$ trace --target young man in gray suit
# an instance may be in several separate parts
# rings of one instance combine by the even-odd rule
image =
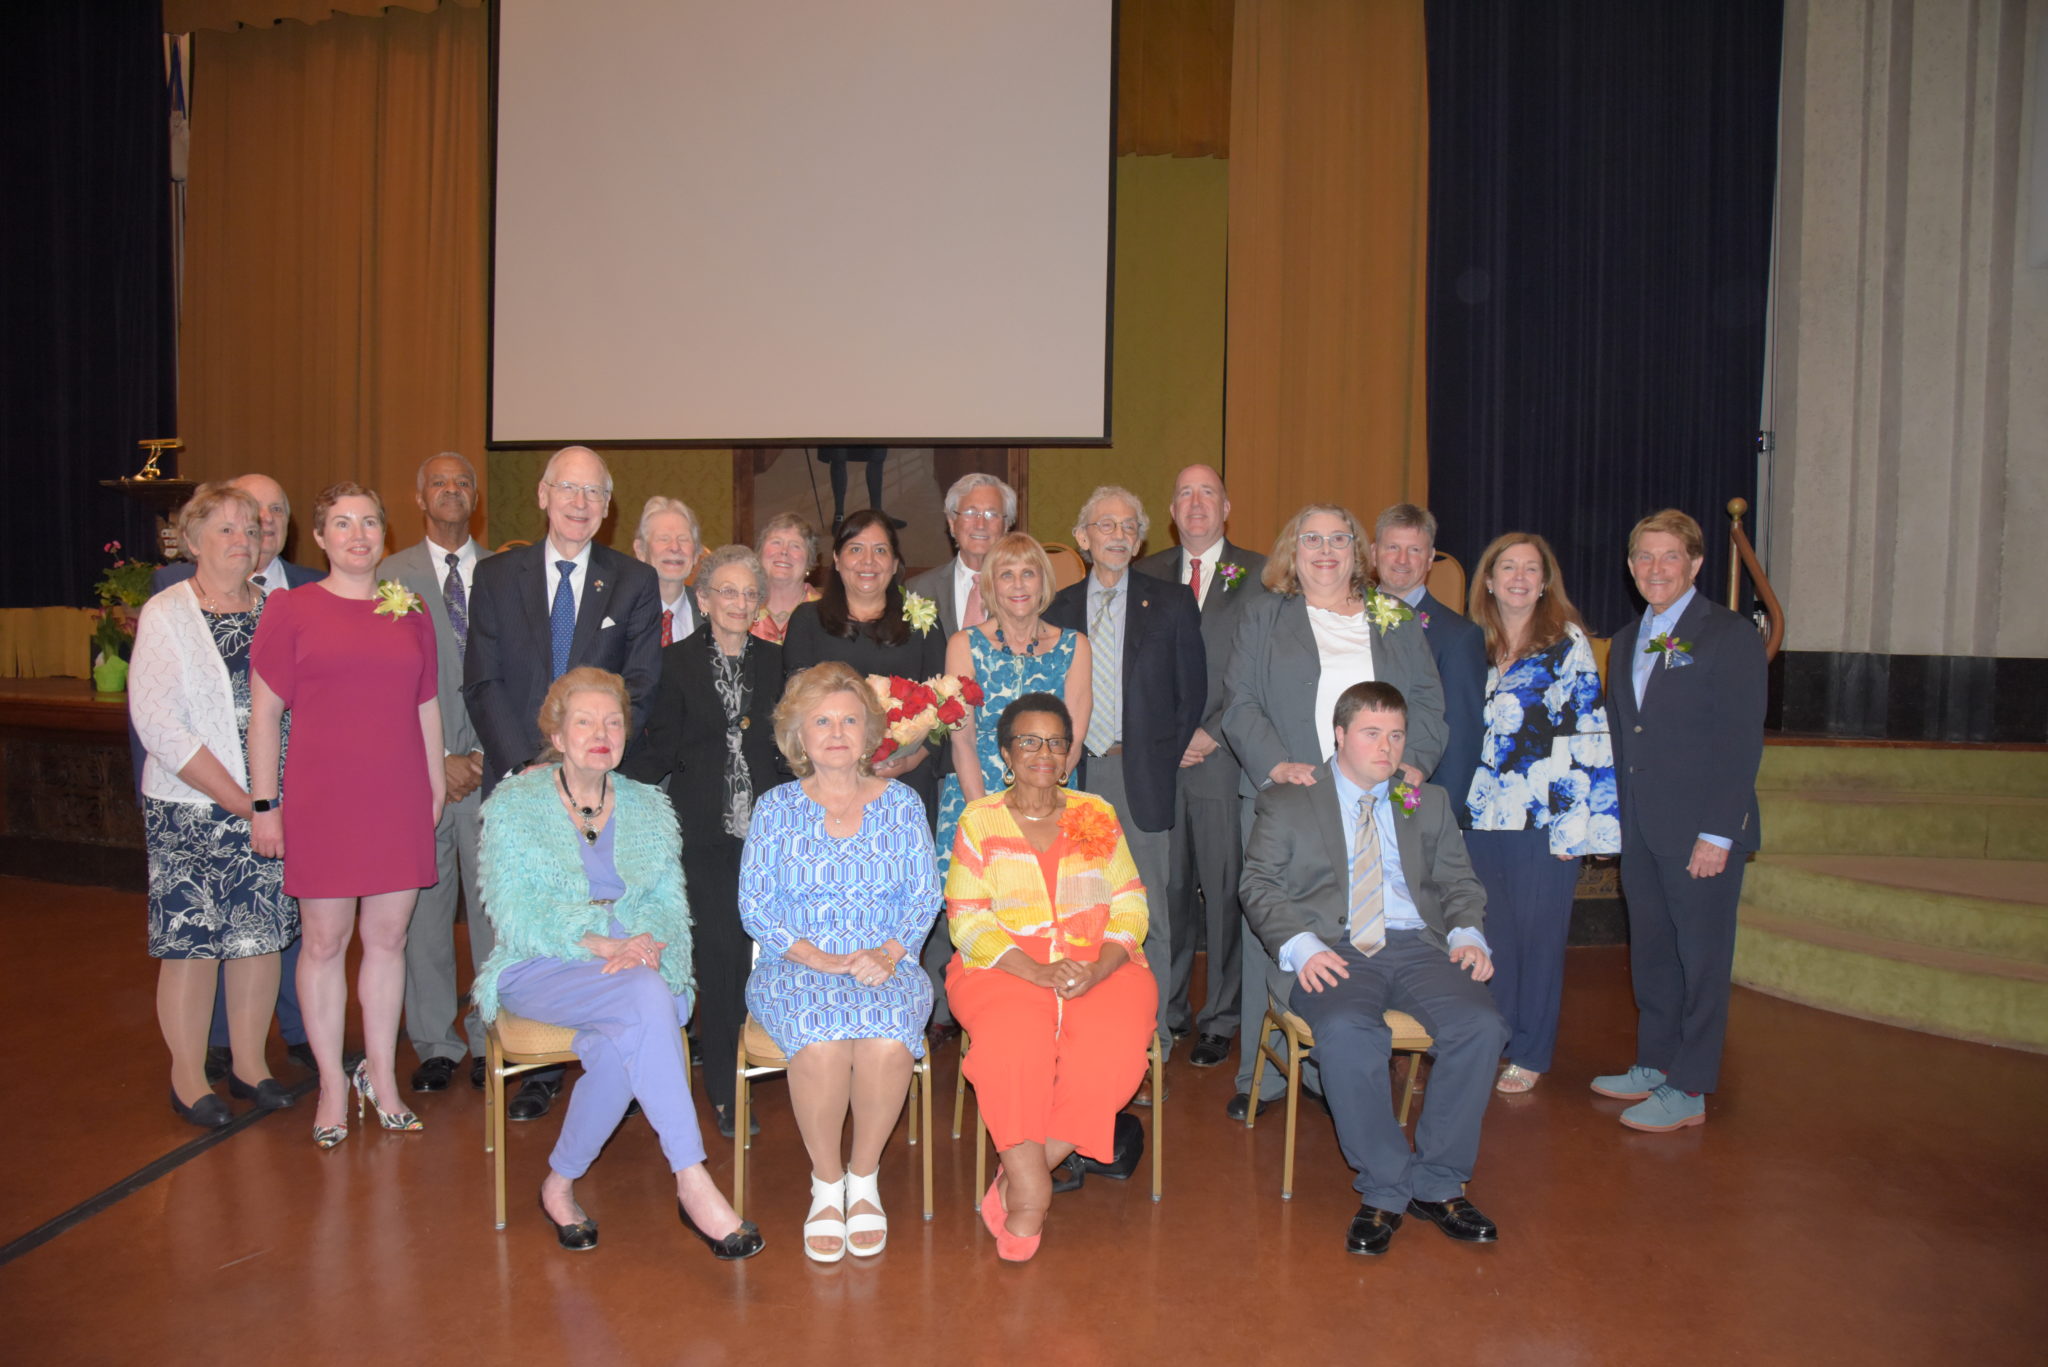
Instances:
[[[1313,1029],[1326,1102],[1363,1203],[1347,1227],[1347,1249],[1366,1255],[1384,1254],[1405,1213],[1426,1217],[1456,1241],[1492,1242],[1497,1228],[1463,1194],[1476,1162],[1481,1123],[1508,1031],[1483,984],[1494,971],[1482,930],[1485,900],[1442,788],[1402,782],[1407,706],[1397,688],[1374,680],[1344,689],[1334,707],[1335,752],[1310,785],[1274,784],[1259,795],[1241,889],[1247,919],[1280,966],[1294,977],[1288,1004]],[[1388,1008],[1412,1014],[1435,1039],[1435,1063],[1412,1151],[1394,1112],[1389,1083],[1390,1032],[1383,1019]]]
[[[1224,1063],[1239,1028],[1242,924],[1238,890],[1243,849],[1239,786],[1243,774],[1234,754],[1223,742],[1224,678],[1243,608],[1265,592],[1261,580],[1267,557],[1232,544],[1224,533],[1231,506],[1221,476],[1207,464],[1194,464],[1176,474],[1170,511],[1181,543],[1137,562],[1136,570],[1155,579],[1187,585],[1196,599],[1207,670],[1206,700],[1201,720],[1180,761],[1180,780],[1170,840],[1164,914],[1171,929],[1171,963],[1161,980],[1170,980],[1166,1024],[1177,1034],[1198,1033],[1189,1061],[1198,1068]],[[1207,936],[1207,991],[1198,1013],[1189,999],[1196,943]],[[1163,914],[1154,891],[1154,916]],[[1197,934],[1198,891],[1201,934]]]
[[[481,1021],[472,1007],[457,1026],[458,1001],[453,930],[458,900],[466,907],[472,965],[481,964],[495,946],[491,926],[483,911],[477,885],[477,860],[484,754],[462,698],[462,678],[475,566],[490,554],[470,536],[470,522],[478,501],[474,466],[458,452],[442,452],[423,463],[416,475],[416,502],[422,513],[425,540],[386,557],[378,572],[412,590],[426,606],[435,631],[447,796],[436,834],[437,883],[420,891],[407,939],[404,1013],[407,1032],[421,1063],[410,1079],[413,1091],[444,1091],[455,1069],[468,1059],[471,1083],[481,1086],[485,1044]]]

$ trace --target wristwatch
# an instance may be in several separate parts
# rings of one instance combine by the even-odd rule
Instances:
[[[281,797],[277,799],[251,799],[251,810],[255,813],[265,813],[278,809],[281,805]]]

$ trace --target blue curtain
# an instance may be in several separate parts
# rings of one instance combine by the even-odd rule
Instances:
[[[1472,568],[1485,543],[1508,529],[1541,532],[1559,551],[1567,588],[1597,635],[1612,631],[1640,608],[1624,566],[1626,532],[1641,515],[1668,505],[1688,510],[1708,532],[1703,592],[1726,594],[1726,501],[1739,494],[1753,503],[1773,198],[1782,6],[1779,0],[1557,0],[1539,5],[1485,0],[1430,0],[1427,7],[1430,119],[1428,364],[1431,504],[1442,525],[1438,544]]]
[[[153,514],[97,481],[132,473],[143,463],[138,440],[175,435],[175,352],[169,247],[167,121],[160,10],[157,0],[15,0],[6,7],[6,43],[0,43],[0,92],[5,92],[5,186],[0,205],[0,442],[4,442],[10,513],[0,543],[0,607],[90,603],[92,582],[110,559],[100,548],[113,539],[140,557],[154,559]]]

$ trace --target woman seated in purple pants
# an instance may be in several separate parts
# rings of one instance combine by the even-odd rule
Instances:
[[[691,947],[676,820],[665,795],[653,787],[612,775],[630,733],[629,696],[620,676],[584,666],[564,673],[547,692],[538,720],[552,759],[500,784],[485,806],[480,865],[482,897],[497,934],[496,948],[476,975],[475,994],[482,1016],[493,1020],[501,1009],[537,1021],[572,1028],[585,1075],[574,1090],[540,1195],[540,1206],[565,1250],[594,1249],[599,1231],[574,1199],[573,1190],[636,1098],[657,1134],[676,1181],[679,1216],[723,1261],[751,1257],[764,1245],[756,1226],[739,1218],[704,1168],[705,1154],[690,1090],[682,1027],[691,1010]]]

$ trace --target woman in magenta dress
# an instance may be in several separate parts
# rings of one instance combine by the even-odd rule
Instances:
[[[327,579],[271,596],[251,646],[252,702],[249,754],[253,806],[252,845],[259,854],[283,857],[285,891],[300,899],[303,945],[297,978],[307,1031],[322,1081],[313,1139],[325,1150],[347,1138],[346,1089],[355,1087],[359,1120],[367,1102],[387,1130],[418,1130],[421,1122],[408,1110],[385,1111],[383,1101],[396,1102],[395,1049],[403,996],[405,935],[419,889],[436,882],[434,834],[445,796],[433,626],[416,597],[395,584],[379,584],[374,573],[384,553],[385,519],[378,495],[351,482],[323,490],[313,507],[313,536],[331,562]],[[357,925],[364,943],[358,980],[366,1057],[350,1079],[342,1074],[341,1055],[347,998],[344,957]],[[292,744],[279,785],[279,722],[286,709],[292,713]]]

